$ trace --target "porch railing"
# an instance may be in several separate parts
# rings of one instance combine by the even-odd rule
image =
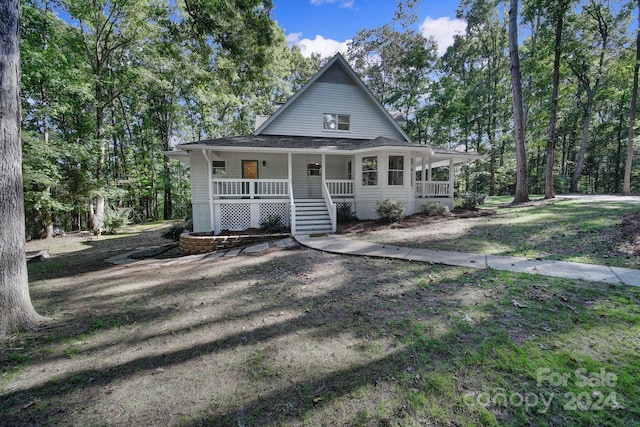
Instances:
[[[432,181],[430,182],[416,182],[416,197],[451,197],[451,183],[447,181]]]
[[[354,197],[354,180],[332,180],[326,179],[326,184],[328,192],[332,197]]]
[[[213,193],[215,198],[227,197],[246,198],[264,197],[279,198],[289,198],[289,179],[271,179],[267,180],[255,179],[215,179],[213,182]]]

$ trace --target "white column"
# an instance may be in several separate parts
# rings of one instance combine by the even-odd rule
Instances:
[[[452,199],[454,196],[454,161],[452,157],[449,161],[449,185],[450,183],[449,195]]]
[[[326,154],[324,153],[322,153],[321,158],[321,180],[323,187],[323,189],[326,183]]]
[[[288,152],[288,186],[290,205],[290,226],[291,232],[294,236],[296,234],[295,213],[295,208],[293,191],[292,178],[292,153]]]
[[[215,234],[217,230],[215,230],[214,213],[213,193],[212,170],[212,162],[207,154],[205,149],[202,149],[202,153],[207,162],[208,180],[209,205],[210,213],[210,228]]]
[[[292,153],[288,153],[288,176],[289,184],[293,183],[292,182]],[[293,197],[292,193],[290,196]]]

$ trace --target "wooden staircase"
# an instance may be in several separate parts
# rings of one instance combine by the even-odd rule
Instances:
[[[296,234],[331,233],[333,232],[330,215],[327,209],[326,202],[322,199],[297,199],[295,202],[295,212]]]

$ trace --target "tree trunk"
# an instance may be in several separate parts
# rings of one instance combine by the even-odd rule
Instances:
[[[574,193],[578,191],[578,186],[581,175],[585,157],[589,134],[590,121],[591,119],[595,95],[595,91],[589,91],[588,94],[587,104],[585,110],[585,115],[583,121],[581,143],[576,162],[576,167],[571,182],[570,192]]]
[[[163,216],[163,220],[170,220],[173,216],[172,195],[171,176],[170,161],[168,157],[163,156],[164,193]],[[172,132],[172,114],[170,104],[171,106],[173,100],[168,101],[163,115],[164,121],[163,137],[164,141],[164,150],[166,151],[170,150],[170,140]]]
[[[627,121],[627,116],[625,113],[626,93],[622,92],[620,95],[620,106],[618,110],[620,113],[618,123],[616,127],[616,136],[615,140],[617,140],[615,156],[615,170],[612,182],[611,177],[611,173],[607,173],[605,166],[604,175],[607,179],[607,192],[619,193],[621,192],[620,188],[622,184],[621,179],[624,179],[622,171],[623,167],[622,166],[623,160],[622,156],[623,148],[623,133],[626,129]]]
[[[631,195],[631,177],[633,154],[633,141],[634,137],[635,115],[637,105],[638,83],[640,64],[640,15],[638,17],[638,30],[636,40],[636,61],[634,69],[634,76],[632,94],[630,114],[629,134],[627,144],[627,155],[625,167],[624,184],[624,195]],[[638,0],[638,10],[640,14],[640,1]]]
[[[38,315],[32,305],[29,292],[25,250],[25,222],[22,175],[21,126],[20,73],[19,31],[20,21],[20,0],[3,0],[0,4],[0,128],[0,184],[2,188],[0,192],[0,340],[13,331],[36,327],[44,318]]]
[[[602,14],[598,13],[596,17],[600,35],[602,39],[597,70],[595,72],[595,80],[593,86],[590,85],[588,76],[574,70],[576,76],[581,83],[587,94],[587,101],[583,123],[582,137],[581,144],[571,184],[570,192],[577,192],[579,182],[582,172],[589,136],[589,130],[595,98],[598,92],[604,67],[605,58],[609,37],[609,26],[604,23]],[[590,4],[598,4],[594,2]]]
[[[102,103],[102,88],[101,83],[96,82],[96,100],[97,104],[96,109],[96,138],[99,145],[99,156],[97,164],[96,178],[100,187],[104,185],[106,149],[105,131],[104,122],[104,106]],[[103,228],[104,212],[105,200],[104,195],[100,194],[96,197],[95,210],[91,212],[91,226],[93,231],[98,231]]]
[[[528,191],[526,159],[525,136],[522,86],[518,48],[517,22],[518,10],[518,0],[510,0],[509,21],[509,38],[512,88],[514,116],[514,129],[516,160],[516,185],[513,203],[522,203],[529,200]]]
[[[52,209],[48,206],[45,214],[46,236],[47,240],[54,237],[54,229],[53,218]],[[47,187],[46,192],[49,193],[51,192],[51,187]]]
[[[557,18],[555,35],[554,54],[554,65],[552,89],[551,116],[550,115],[549,137],[546,147],[546,162],[545,185],[545,199],[555,198],[554,177],[553,171],[554,167],[554,154],[556,137],[557,121],[557,111],[560,75],[560,62],[562,50],[561,48],[563,24],[565,9],[563,4],[565,0],[559,0],[558,3]]]

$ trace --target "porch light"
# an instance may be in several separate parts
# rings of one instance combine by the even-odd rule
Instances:
[[[262,164],[263,167],[266,166],[267,163],[265,159],[264,161],[263,159]]]

